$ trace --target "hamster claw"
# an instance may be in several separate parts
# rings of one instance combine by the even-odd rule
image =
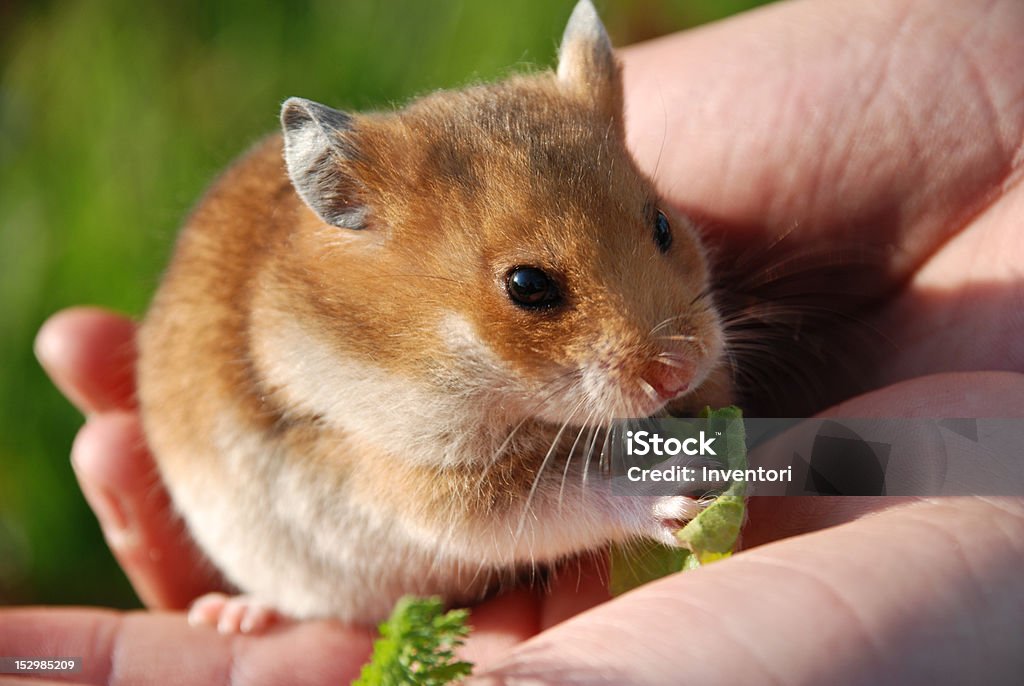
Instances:
[[[210,593],[202,596],[193,602],[188,611],[188,623],[193,626],[214,626],[219,633],[226,635],[235,634],[254,634],[261,633],[282,619],[281,615],[273,608],[248,595],[229,596],[222,593]]]
[[[675,533],[704,509],[705,504],[700,501],[690,497],[680,495],[659,497],[655,500],[652,510],[657,523],[657,529],[655,538],[661,542],[671,546],[679,546]]]

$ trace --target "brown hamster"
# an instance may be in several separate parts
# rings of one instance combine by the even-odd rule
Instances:
[[[695,407],[729,400],[721,323],[709,294],[706,257],[692,224],[666,207],[625,149],[620,76],[608,38],[589,0],[580,1],[569,20],[555,71],[512,77],[504,82],[430,94],[393,113],[347,114],[295,97],[282,106],[283,134],[264,140],[223,175],[190,217],[141,331],[138,379],[146,433],[172,497],[197,541],[233,584],[254,598],[294,617],[330,616],[366,624],[382,619],[402,594],[438,594],[453,602],[474,600],[517,571],[642,535],[671,541],[666,522],[693,516],[698,506],[689,498],[614,498],[587,477],[599,460],[598,429],[616,417],[649,416],[673,402]]]

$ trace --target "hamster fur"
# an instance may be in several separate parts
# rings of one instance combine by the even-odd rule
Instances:
[[[693,226],[663,203],[625,149],[620,75],[606,34],[589,0],[580,1],[568,22],[555,71],[516,76],[496,84],[430,94],[393,113],[347,114],[295,97],[283,104],[282,133],[260,143],[217,181],[190,217],[140,332],[139,391],[146,435],[176,506],[206,554],[240,590],[288,615],[373,623],[385,617],[402,594],[438,594],[452,602],[471,602],[522,570],[638,536],[673,542],[665,522],[692,517],[698,505],[687,497],[637,498],[613,496],[588,476],[600,459],[599,429],[616,417],[649,416],[670,405],[693,409],[730,400],[721,324],[709,292],[706,256]]]

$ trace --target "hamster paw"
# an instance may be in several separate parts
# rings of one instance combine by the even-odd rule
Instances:
[[[685,496],[677,495],[675,496],[663,496],[654,499],[652,511],[655,519],[654,538],[660,542],[672,546],[679,546],[675,533],[698,514],[704,506],[701,501]]]
[[[253,634],[262,632],[283,618],[275,609],[250,596],[244,595],[229,596],[222,593],[210,593],[202,596],[193,602],[188,611],[188,623],[193,626],[214,626],[220,634]]]

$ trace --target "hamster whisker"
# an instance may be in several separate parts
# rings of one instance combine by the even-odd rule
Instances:
[[[657,402],[659,398],[658,393],[652,385],[644,379],[640,378],[637,381],[640,388],[651,400]],[[657,361],[664,363],[663,359]]]
[[[703,288],[700,292],[698,292],[690,302],[688,306],[692,307],[702,300],[710,298],[716,292],[716,288],[712,283]]]
[[[688,342],[700,342],[700,337],[693,335],[685,335],[680,334],[676,335],[663,335],[656,338],[659,340],[670,340]]]
[[[826,246],[814,245],[784,254],[772,261],[765,263],[765,257],[794,231],[791,229],[765,250],[760,249],[733,260],[732,266],[718,269],[720,282],[729,282],[731,289],[746,292],[798,277],[823,273],[827,269],[838,267],[848,269],[860,267],[865,269],[875,265],[884,264],[887,258],[882,250],[863,245],[843,246]],[[742,278],[733,278],[742,273]]]
[[[658,324],[649,331],[648,336],[652,337],[660,331],[674,322],[689,315],[687,313],[672,316],[667,318]]]
[[[608,445],[613,431],[614,417],[608,417],[601,420],[599,425],[595,421],[595,432],[588,451],[581,477],[581,488],[585,493],[591,472],[591,464],[597,445],[597,438],[602,437],[600,450],[596,452],[598,456],[597,467],[598,472],[602,473],[606,471],[605,457]],[[620,391],[617,399],[620,403],[623,399]]]
[[[775,318],[787,316],[804,316],[811,315],[819,317],[851,319],[859,323],[863,323],[854,315],[832,307],[805,302],[788,303],[781,299],[753,303],[723,315],[722,319],[723,325],[727,326],[735,322],[754,321],[758,322],[771,321]]]
[[[668,122],[667,109],[662,90],[659,87],[658,93],[663,114],[663,127],[662,138],[655,166],[651,175],[652,180],[656,181],[667,138]]]
[[[608,453],[608,447],[612,434],[613,419],[608,419],[605,423],[603,433],[604,435],[601,450],[598,457],[598,468],[601,473],[607,473],[610,468],[610,464],[607,459]]]
[[[731,328],[736,324],[760,324],[766,322],[773,322],[784,321],[782,317],[800,317],[811,312],[812,306],[805,308],[795,304],[785,304],[777,301],[753,304],[724,314],[721,320],[724,328]]]
[[[580,429],[567,455],[562,472],[557,501],[557,508],[560,513],[562,511],[564,491],[568,475],[569,469],[572,463],[572,459],[583,435],[590,427],[591,422],[597,411],[591,410],[581,424]]]
[[[780,304],[776,303],[761,303],[746,309],[743,313],[752,315],[750,321],[764,322],[769,321],[782,321],[763,317],[757,319],[756,314],[764,311],[773,316],[782,317],[787,315],[794,316],[822,325],[834,324],[837,320],[850,324],[855,325],[860,329],[868,332],[895,349],[896,345],[890,336],[870,322],[856,314],[831,307],[809,303]]]
[[[823,306],[777,305],[767,304],[762,308],[749,308],[745,311],[733,313],[724,319],[724,335],[728,345],[734,346],[741,342],[749,343],[753,341],[785,343],[787,345],[765,348],[765,352],[771,355],[799,355],[802,360],[809,356],[824,361],[829,354],[835,358],[834,347],[827,347],[822,334],[844,324],[857,327],[849,333],[869,333],[873,339],[894,345],[889,337],[859,317]]]
[[[551,380],[538,389],[538,393],[547,391],[546,395],[538,400],[531,408],[530,413],[525,416],[511,429],[502,442],[493,452],[491,457],[484,466],[475,484],[474,490],[478,490],[480,486],[495,466],[500,464],[507,448],[511,445],[521,428],[534,418],[539,411],[548,405],[555,396],[571,387],[577,381],[578,372],[574,369]]]
[[[601,433],[601,427],[594,425],[588,448],[581,473],[581,490],[585,493],[588,480],[588,475],[590,468],[591,461],[596,445],[598,438]]]
[[[522,509],[522,514],[517,529],[514,534],[513,539],[517,546],[525,529],[526,523],[531,511],[533,500],[543,477],[543,473],[556,451],[562,436],[580,409],[584,404],[587,398],[581,397],[571,410],[567,419],[562,423],[551,444],[535,475]]]
[[[739,386],[741,380],[750,382],[749,387],[765,393],[778,386],[780,377],[790,387],[787,392],[791,393],[795,384],[797,391],[812,397],[823,390],[822,380],[809,372],[806,361],[811,352],[797,348],[782,346],[773,346],[761,341],[733,341],[726,347],[734,375]]]
[[[727,344],[727,354],[742,402],[755,411],[794,413],[799,415],[819,410],[838,399],[838,395],[865,390],[862,370],[855,369],[858,356],[883,347],[895,347],[890,339],[862,316],[873,295],[865,284],[872,266],[885,262],[880,250],[865,246],[793,248],[787,240],[796,225],[768,247],[724,262],[717,270],[716,297]],[[752,340],[758,341],[758,346],[750,346]],[[844,270],[837,278],[836,269]]]
[[[533,404],[530,409],[530,413],[517,423],[495,451],[494,458],[499,460],[505,448],[512,440],[519,429],[543,408],[559,393],[564,391],[577,381],[574,377],[578,375],[577,370],[571,370],[546,383],[539,389],[538,393],[548,391],[546,395]]]
[[[393,281],[401,279],[420,279],[440,281],[451,283],[458,285],[467,285],[466,281],[444,276],[427,274],[412,272],[400,273],[390,272],[386,273],[382,272],[367,275],[363,278],[370,279],[379,279]]]
[[[707,341],[703,338],[691,335],[674,335],[670,336],[658,336],[656,340],[678,341],[682,342],[695,343],[698,350],[701,354],[707,354],[708,348]],[[676,353],[668,352],[661,354],[679,355]]]
[[[656,356],[654,361],[669,367],[680,369],[685,369],[689,366],[682,361],[678,355],[674,355],[670,353],[661,353]]]

